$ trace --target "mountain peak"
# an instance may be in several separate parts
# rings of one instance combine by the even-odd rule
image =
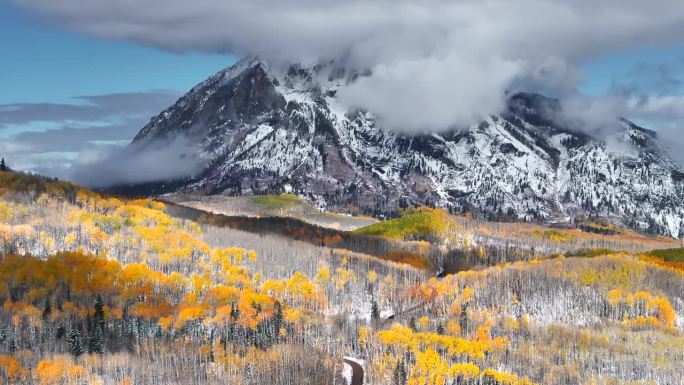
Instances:
[[[182,135],[192,138],[197,148],[197,156],[206,165],[201,173],[169,190],[155,191],[199,191],[212,194],[258,194],[291,191],[311,199],[321,208],[374,215],[390,214],[399,206],[424,204],[459,211],[467,210],[486,218],[543,221],[570,221],[582,217],[603,217],[612,222],[645,231],[676,236],[684,233],[684,181],[665,153],[659,150],[654,133],[623,120],[624,131],[616,134],[614,142],[565,127],[553,117],[560,107],[558,100],[531,93],[511,94],[507,112],[464,130],[456,130],[438,135],[405,135],[383,130],[369,113],[347,110],[336,100],[335,91],[359,74],[334,63],[272,67],[257,58],[246,58],[195,87],[141,130],[135,140],[143,142]]]
[[[532,111],[543,111],[556,112],[560,110],[561,106],[559,100],[555,98],[551,98],[537,93],[525,92],[516,92],[511,94],[508,99],[508,103],[511,109],[519,111],[524,109]]]
[[[248,56],[241,59],[232,65],[224,69],[218,73],[222,78],[229,79],[238,75],[243,72],[253,68],[260,67],[267,73],[269,67],[266,62],[262,60],[257,56]]]
[[[218,86],[235,78],[245,73],[246,71],[258,69],[268,74],[268,65],[258,57],[254,56],[249,56],[241,59],[232,65],[219,71],[215,74],[191,89],[189,93],[195,92],[210,85]]]

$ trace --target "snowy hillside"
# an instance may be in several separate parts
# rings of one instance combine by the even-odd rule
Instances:
[[[517,94],[510,97],[508,111],[471,127],[465,127],[447,133],[409,136],[378,128],[372,113],[344,109],[336,99],[337,91],[363,74],[351,73],[333,64],[313,67],[291,66],[285,71],[270,70],[268,65],[256,59],[245,59],[196,86],[173,105],[152,119],[133,140],[138,145],[183,135],[191,138],[197,147],[196,153],[182,155],[202,161],[204,171],[186,183],[174,184],[174,190],[202,192],[208,194],[246,194],[291,191],[310,198],[323,208],[381,214],[405,204],[424,204],[474,212],[484,217],[565,222],[584,216],[606,217],[613,222],[641,230],[677,237],[684,235],[684,177],[659,147],[654,133],[625,121],[620,122],[622,129],[609,143],[560,126],[548,117],[557,107],[557,101],[533,94]]]

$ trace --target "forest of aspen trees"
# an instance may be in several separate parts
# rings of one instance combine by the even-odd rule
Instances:
[[[353,357],[364,363],[365,385],[505,385],[684,384],[684,259],[648,251],[678,246],[676,241],[627,234],[613,235],[582,234],[519,224],[492,225],[425,209],[413,213],[441,216],[447,225],[432,237],[400,237],[394,241],[415,244],[441,242],[451,249],[439,258],[461,258],[460,250],[476,250],[466,268],[437,277],[433,268],[334,246],[289,238],[285,234],[261,233],[173,216],[165,203],[150,199],[133,199],[104,195],[71,184],[12,172],[0,172],[0,381],[9,384],[105,384],[124,385],[207,384],[342,385],[348,382],[343,357]],[[488,247],[499,242],[525,252],[488,257]],[[372,237],[388,236],[382,227],[356,231]]]

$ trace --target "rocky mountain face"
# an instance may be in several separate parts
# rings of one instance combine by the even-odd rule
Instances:
[[[257,59],[245,59],[196,86],[173,105],[152,119],[134,139],[134,144],[144,149],[146,143],[172,139],[180,135],[190,138],[197,148],[187,161],[201,161],[203,171],[189,180],[152,185],[154,192],[193,191],[209,194],[254,194],[290,191],[310,198],[322,208],[382,215],[404,205],[425,204],[443,207],[456,211],[467,210],[488,218],[569,222],[579,217],[599,217],[640,230],[680,237],[684,235],[684,175],[658,146],[656,134],[624,120],[620,121],[621,129],[611,139],[603,140],[563,127],[550,118],[559,107],[557,101],[534,94],[515,94],[510,97],[507,111],[473,126],[440,134],[404,135],[379,128],[371,112],[344,109],[336,99],[336,92],[363,74],[350,72],[333,64],[310,67],[291,65],[288,70],[276,71]]]

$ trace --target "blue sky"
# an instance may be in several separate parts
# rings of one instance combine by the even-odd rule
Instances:
[[[78,34],[42,21],[13,6],[5,0],[0,0],[0,45],[3,51],[0,68],[0,153],[14,168],[68,178],[68,170],[72,162],[91,149],[106,151],[113,145],[125,145],[152,116],[174,102],[178,96],[211,74],[232,64],[236,59],[230,55],[189,53],[175,54],[126,42],[98,39]],[[122,103],[122,99],[136,100],[136,105]],[[88,96],[114,95],[108,98],[92,99]],[[73,110],[72,105],[82,107]]]
[[[616,83],[628,82],[634,78],[633,72],[644,66],[652,68],[667,68],[675,76],[679,78],[684,77],[684,46],[668,46],[664,47],[641,47],[619,53],[615,53],[594,58],[583,63],[584,78],[579,90],[585,94],[592,96],[600,96],[611,90]],[[642,84],[641,92],[657,92],[653,84]],[[681,94],[683,90],[681,85],[670,91]],[[642,77],[654,74],[642,72]],[[639,80],[649,80],[643,78]]]
[[[0,94],[0,104],[27,102],[69,102],[72,96],[156,90],[165,89],[179,91],[187,90],[210,74],[230,65],[234,60],[233,56],[212,54],[174,54],[125,42],[118,42],[96,39],[54,27],[19,9],[4,0],[0,0],[0,46],[3,52],[0,62],[0,83],[2,87]]]
[[[193,45],[181,47],[182,54],[133,43],[141,39],[111,40],[74,32],[63,26],[48,21],[13,5],[7,0],[0,0],[0,88],[0,156],[6,157],[15,168],[64,177],[73,162],[109,148],[126,144],[151,117],[175,101],[178,96],[215,72],[232,64],[237,58],[231,55],[192,52]],[[642,46],[631,44],[621,52],[595,57],[582,63],[579,68],[583,75],[578,91],[588,96],[597,97],[621,91],[631,97],[684,95],[684,45]],[[203,43],[207,37],[193,25],[189,31],[198,35],[193,41]],[[639,123],[667,124],[666,119],[637,119]],[[159,35],[177,30],[164,31],[168,24],[161,19]],[[159,45],[165,49],[175,44],[174,38]],[[215,48],[213,43],[203,47],[207,52]],[[219,35],[217,46],[225,43]],[[219,19],[219,28],[228,25]],[[208,14],[208,24],[214,20]]]
[[[0,104],[50,102],[60,103],[73,102],[73,96],[157,90],[185,91],[215,72],[230,65],[236,60],[234,56],[202,53],[171,53],[126,42],[98,39],[75,33],[53,25],[9,4],[7,0],[0,0],[0,45],[5,54],[0,62],[0,80],[3,90],[0,94]],[[610,90],[614,83],[625,79],[626,75],[639,63],[681,65],[684,54],[684,46],[672,47],[642,47],[589,60],[583,65],[584,78],[579,90],[588,95],[600,95]]]

